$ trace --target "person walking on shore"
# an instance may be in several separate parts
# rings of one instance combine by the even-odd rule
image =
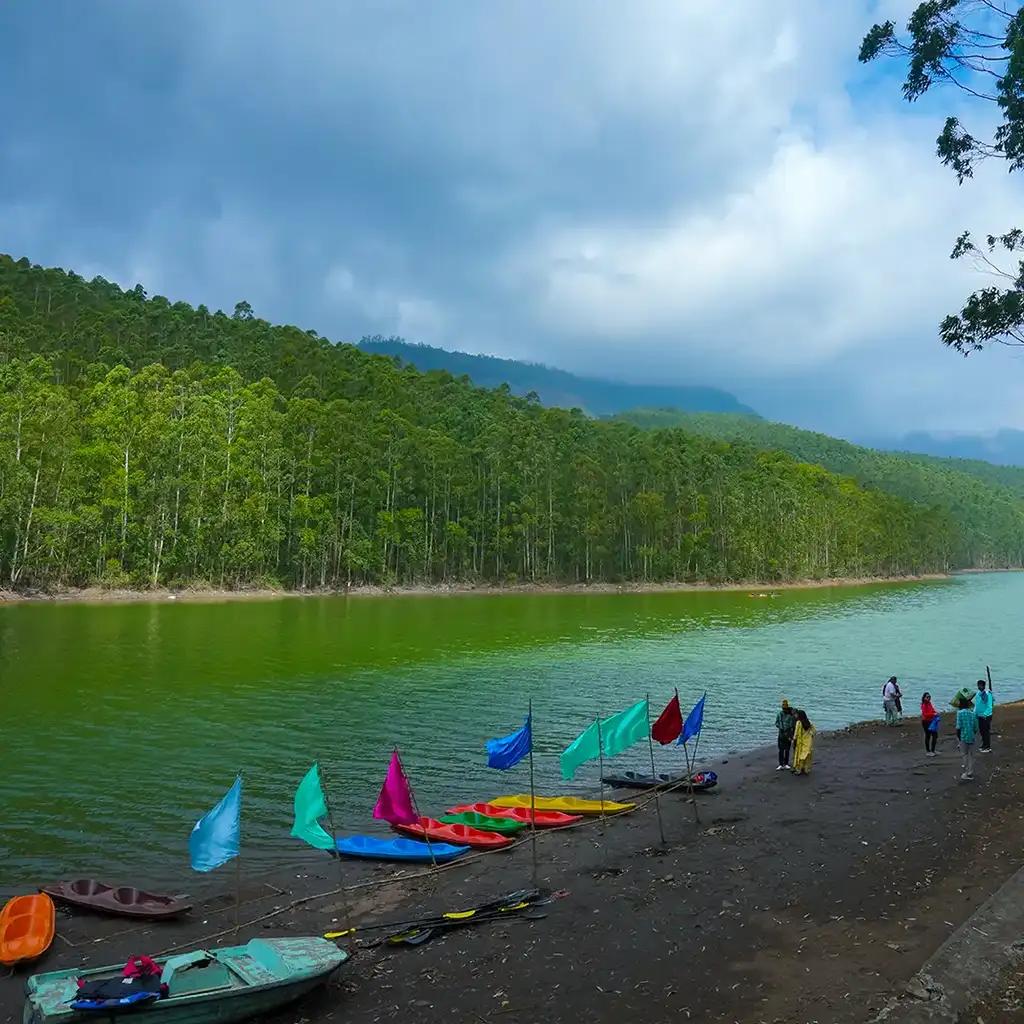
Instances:
[[[994,706],[993,694],[987,688],[987,680],[979,679],[977,683],[978,692],[975,702],[974,710],[981,739],[980,753],[991,753],[991,725]]]
[[[798,709],[795,713],[796,717],[796,725],[794,733],[793,756],[792,765],[796,775],[806,775],[810,774],[813,757],[813,743],[816,732],[805,711]]]
[[[790,706],[788,700],[782,699],[781,710],[777,713],[775,724],[778,734],[778,765],[775,771],[791,769],[790,760],[790,751],[796,726],[796,717],[793,710]]]
[[[976,717],[970,699],[961,696],[959,703],[959,709],[956,716],[956,733],[963,759],[963,769],[960,779],[964,781],[972,781],[974,765],[974,746],[976,734]]]
[[[882,692],[883,700],[883,706],[886,725],[893,726],[897,724],[896,711],[897,704],[896,702],[899,691],[896,677],[893,676],[884,684]]]
[[[939,715],[932,702],[930,694],[926,692],[922,695],[921,706],[921,719],[924,735],[925,748],[927,756],[935,756],[935,750],[937,742],[939,721]]]

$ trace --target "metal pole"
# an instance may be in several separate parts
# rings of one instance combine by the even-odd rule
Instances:
[[[533,739],[532,696],[529,701],[529,709],[528,716],[530,727],[529,773],[530,779],[531,809],[531,817],[530,821],[532,853],[532,883],[534,888],[538,888],[538,866],[536,824],[535,820],[536,814],[536,800],[534,770]]]
[[[600,786],[601,814],[602,822],[604,822],[605,816],[605,800],[604,779],[603,742],[601,730],[600,716],[596,720],[598,737],[600,772]]]
[[[656,770],[655,766],[653,742],[651,731],[650,700],[650,696],[648,692],[647,697],[647,717],[649,750],[652,776],[654,783],[654,790],[659,830],[662,845],[665,845],[666,841],[664,830]]]
[[[422,817],[415,796],[413,788],[402,763],[399,749],[395,746],[394,751],[399,761],[400,766],[405,777],[414,811],[418,819]],[[436,869],[437,865],[431,841],[424,828],[423,838],[427,845],[431,860],[431,867]]]
[[[234,928],[236,937],[239,930],[239,917],[241,897],[240,895],[241,885],[241,870],[240,847],[239,853],[236,857],[235,880]],[[243,773],[240,769],[237,774],[237,778],[243,778]]]
[[[341,855],[338,849],[338,834],[336,830],[328,789],[327,782],[320,759],[317,759],[317,768],[319,779],[327,810],[328,820],[334,844],[333,856],[337,859],[339,876],[339,889],[341,897],[345,928],[345,932],[353,938],[355,930],[353,926],[351,910],[345,888],[345,881]]]

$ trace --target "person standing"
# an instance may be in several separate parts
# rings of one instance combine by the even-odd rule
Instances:
[[[899,692],[896,676],[893,676],[884,684],[882,692],[883,700],[883,706],[886,725],[893,726],[897,724],[896,710],[897,706],[897,695]]]
[[[975,700],[975,705],[974,709],[981,740],[980,747],[980,753],[991,753],[991,725],[994,706],[994,700],[993,695],[987,687],[987,680],[979,679],[977,683],[978,694]]]
[[[894,694],[895,710],[900,721],[903,718],[902,693],[895,676],[892,680],[895,690]]]
[[[804,710],[796,710],[796,727],[794,732],[793,755],[792,764],[796,775],[809,775],[813,758],[813,743],[816,731]]]
[[[790,706],[788,700],[782,699],[781,708],[776,717],[775,723],[778,733],[778,765],[775,771],[791,769],[790,760],[790,751],[796,726],[796,717],[793,710]]]
[[[963,759],[963,769],[960,779],[964,781],[972,781],[974,764],[974,746],[976,735],[976,719],[970,698],[961,697],[956,718],[956,733]]]
[[[924,692],[921,701],[921,719],[924,735],[925,748],[927,756],[935,756],[938,733],[939,715],[932,702],[930,693]]]

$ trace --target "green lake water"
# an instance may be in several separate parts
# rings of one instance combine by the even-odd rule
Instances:
[[[93,876],[191,889],[186,844],[192,825],[227,789],[239,768],[246,772],[242,841],[249,864],[282,868],[306,855],[289,836],[293,790],[315,757],[322,759],[342,832],[382,832],[370,815],[393,743],[400,746],[423,813],[438,813],[453,803],[528,789],[526,764],[506,774],[486,769],[482,742],[520,726],[530,697],[534,703],[539,792],[596,792],[598,766],[586,766],[569,785],[558,780],[558,753],[597,714],[611,714],[650,692],[656,714],[677,685],[686,706],[709,690],[701,760],[772,742],[775,706],[782,696],[807,709],[816,726],[829,728],[880,715],[880,686],[889,674],[899,675],[910,715],[927,687],[943,708],[952,692],[992,666],[997,700],[1022,697],[1024,574],[990,574],[924,583],[779,592],[768,599],[736,593],[593,594],[289,599],[216,603],[0,605],[0,892],[64,877]],[[643,745],[613,761],[615,768],[647,768],[647,749]],[[680,751],[658,751],[659,771],[683,767]]]

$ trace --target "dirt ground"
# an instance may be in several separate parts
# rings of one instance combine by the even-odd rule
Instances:
[[[920,724],[912,718],[899,728],[866,725],[819,737],[810,778],[774,771],[774,747],[719,763],[720,787],[698,798],[699,825],[684,794],[661,798],[667,845],[661,846],[654,803],[628,815],[540,837],[540,885],[566,894],[543,909],[540,919],[513,918],[448,932],[417,948],[366,948],[369,930],[337,984],[275,1017],[275,1023],[343,1020],[347,1022],[598,1022],[862,1022],[870,1020],[957,927],[1024,862],[1024,706],[997,708],[995,753],[978,758],[975,783],[961,783],[948,712],[937,758],[925,758]],[[488,900],[531,884],[530,844],[508,853],[489,854],[429,877],[358,889],[350,894],[357,924],[407,920]],[[234,922],[228,894],[197,908],[185,923],[146,926],[61,913],[58,940],[34,971],[122,962],[133,953],[157,953],[175,945],[233,944],[235,936],[206,940]],[[301,897],[331,889],[337,878],[335,862],[325,858],[267,879],[246,885],[239,942],[258,935],[315,934],[340,928],[345,909],[336,895],[315,899],[251,926],[245,923]],[[0,978],[0,1022],[19,1019],[23,973]],[[1019,1019],[997,992],[981,1016],[985,1023]],[[349,882],[383,880],[395,870],[358,865],[348,870]]]

